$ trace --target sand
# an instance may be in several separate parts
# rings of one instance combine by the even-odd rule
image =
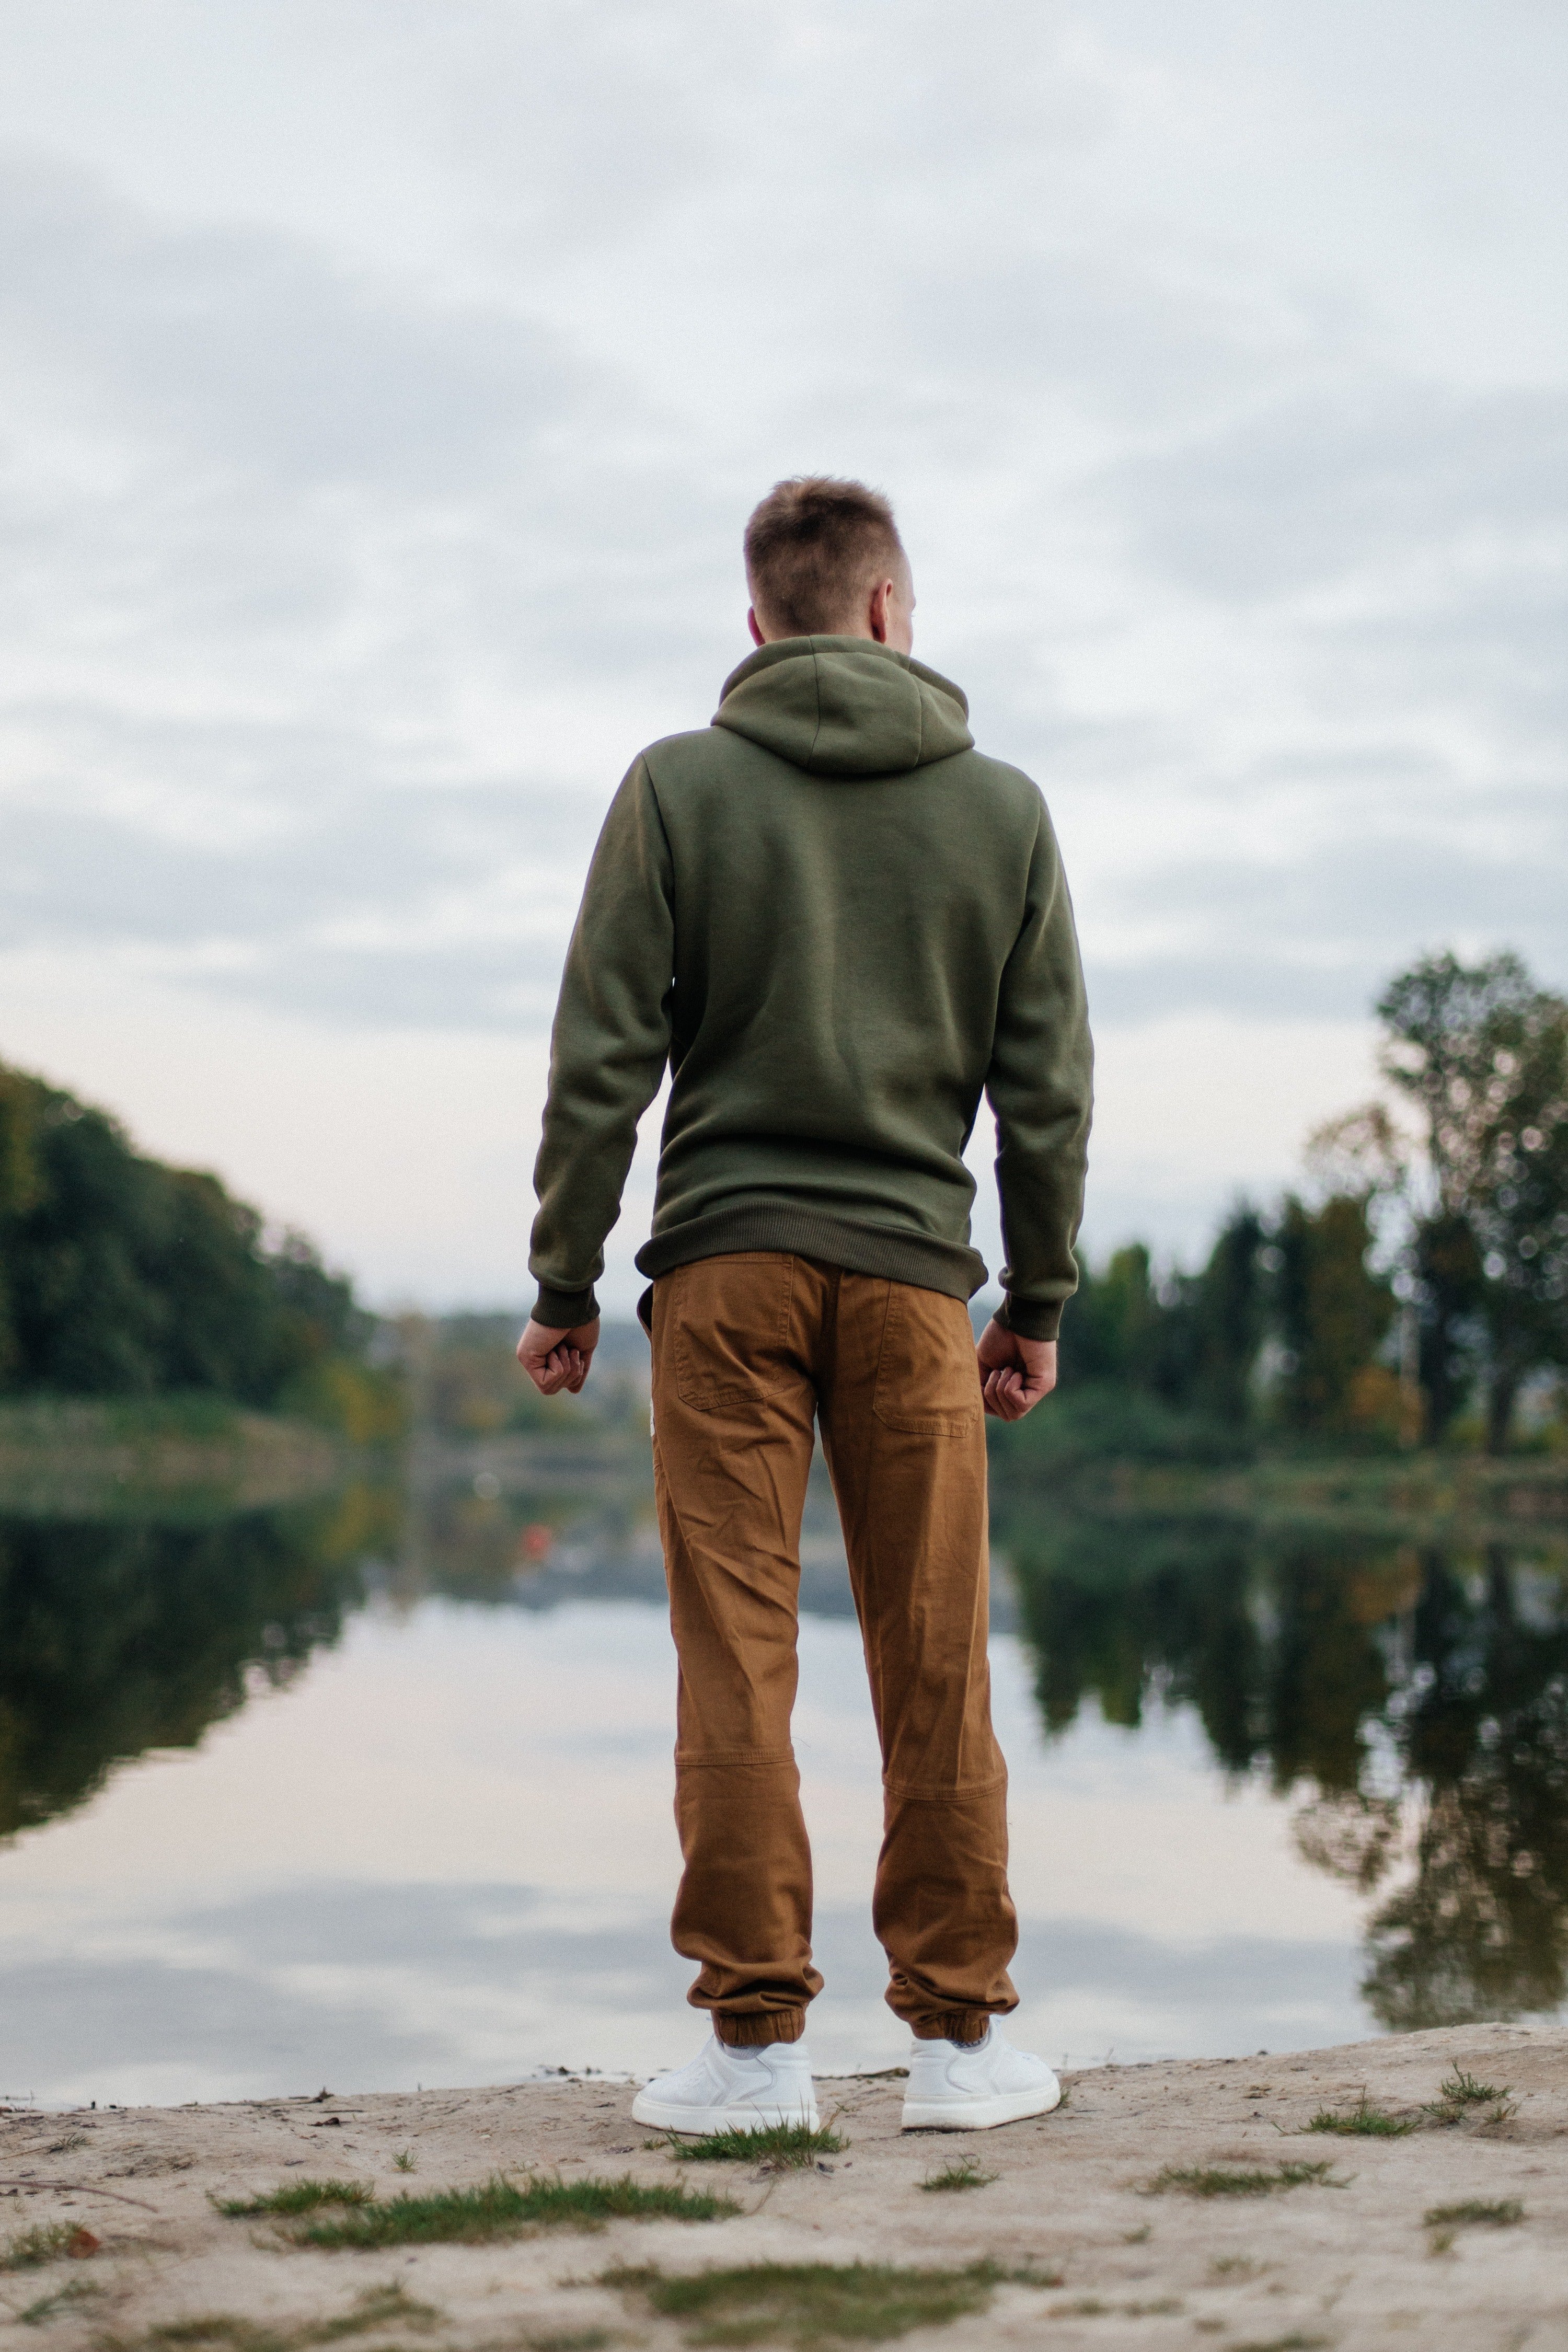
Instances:
[[[591,2352],[595,2345],[680,2346],[690,2328],[599,2279],[613,2265],[656,2264],[667,2272],[757,2263],[996,2263],[1059,2275],[1059,2286],[1002,2284],[985,2310],[902,2339],[952,2347],[1020,2345],[1158,2351],[1210,2338],[1226,2352],[1312,2347],[1568,2347],[1568,2032],[1479,2025],[1275,2057],[1100,2067],[1071,2074],[1060,2112],[987,2134],[901,2135],[899,2081],[863,2075],[820,2084],[847,2146],[820,2169],[769,2176],[753,2164],[682,2167],[629,2120],[630,2087],[599,2077],[554,2078],[500,2088],[0,2116],[0,2248],[38,2224],[69,2222],[100,2242],[95,2252],[0,2275],[0,2342],[169,2347],[154,2331],[216,2315],[275,2335],[353,2315],[357,2298],[393,2283],[425,2309],[344,2338],[373,2352],[418,2346]],[[594,2233],[553,2230],[501,2242],[348,2253],[294,2249],[271,2224],[222,2218],[212,2201],[316,2176],[374,2179],[381,2195],[459,2184],[532,2168],[726,2189],[746,2210],[716,2223],[618,2221]],[[1319,2106],[1349,2107],[1359,2098],[1415,2116],[1455,2066],[1508,2091],[1511,2113],[1384,2139],[1314,2136],[1304,2129]],[[1261,2198],[1148,2192],[1162,2167],[1253,2168],[1329,2158],[1340,2186],[1305,2185]],[[1524,2212],[1514,2227],[1461,2226],[1444,2248],[1423,2217],[1437,2205],[1515,2200]],[[926,2193],[924,2179],[965,2154],[998,2177],[965,2193]],[[260,2342],[230,2325],[229,2346]]]

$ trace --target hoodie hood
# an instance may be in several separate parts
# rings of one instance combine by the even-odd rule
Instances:
[[[847,778],[901,774],[972,748],[965,696],[956,686],[908,656],[868,638],[824,635],[783,640],[762,646],[726,679],[713,723],[737,732],[814,776]]]

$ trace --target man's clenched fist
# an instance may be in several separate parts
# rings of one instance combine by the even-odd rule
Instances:
[[[993,1318],[980,1338],[977,1350],[985,1412],[1007,1422],[1019,1420],[1055,1387],[1057,1377],[1058,1342],[1033,1341],[1005,1329]]]
[[[600,1334],[599,1318],[565,1330],[543,1326],[531,1318],[516,1348],[517,1358],[542,1394],[551,1397],[563,1391],[575,1394],[583,1388]]]

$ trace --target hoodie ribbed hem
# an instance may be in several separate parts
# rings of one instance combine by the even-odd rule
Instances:
[[[972,1248],[872,1223],[860,1223],[795,1203],[761,1202],[713,1211],[655,1236],[637,1255],[637,1270],[653,1278],[700,1259],[741,1252],[774,1251],[809,1258],[849,1271],[890,1279],[967,1301],[988,1277],[984,1262]]]

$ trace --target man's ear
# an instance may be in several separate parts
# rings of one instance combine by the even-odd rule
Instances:
[[[894,584],[889,579],[879,583],[872,590],[869,598],[868,618],[870,637],[878,644],[886,644],[888,635],[888,613],[889,600]]]
[[[754,645],[759,647],[763,646],[766,641],[758,623],[754,608],[751,606],[748,610],[747,618],[748,626]]]

